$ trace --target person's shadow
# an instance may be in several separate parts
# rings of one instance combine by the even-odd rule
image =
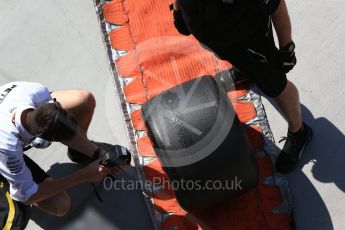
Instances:
[[[344,171],[345,161],[345,137],[343,133],[325,117],[315,118],[309,109],[302,105],[302,116],[305,122],[309,124],[313,128],[314,132],[313,139],[303,156],[302,156],[300,164],[297,170],[289,176],[290,183],[295,199],[296,221],[301,228],[299,229],[320,229],[325,230],[330,229],[334,229],[329,212],[320,195],[312,183],[307,177],[301,169],[311,163],[312,166],[311,171],[314,178],[322,183],[334,183],[341,191],[345,192],[345,175]],[[327,196],[333,196],[335,195],[328,191]]]
[[[311,167],[312,176],[318,181],[322,183],[334,183],[341,191],[345,192],[345,174],[344,170],[345,162],[345,135],[333,124],[325,117],[315,118],[311,111],[307,107],[301,104],[303,121],[313,128],[314,134],[312,139],[301,158],[298,168],[288,175],[289,184],[294,198],[294,210],[297,229],[302,229],[329,230],[334,229],[331,216],[323,199],[313,183],[301,169]],[[328,200],[334,200],[334,194],[330,191],[324,193]],[[270,99],[267,98],[274,107],[282,114],[276,103]]]
[[[39,226],[44,229],[82,229],[100,229],[104,230],[117,229],[153,229],[153,225],[146,206],[142,193],[139,189],[125,190],[116,190],[108,184],[109,190],[104,189],[105,185],[101,183],[94,183],[95,187],[102,201],[98,200],[95,190],[91,183],[86,183],[68,190],[72,203],[71,209],[65,217],[55,217],[44,213],[36,208],[29,208],[29,217]],[[73,163],[65,163],[61,164],[57,163],[53,165],[47,173],[53,177],[58,178],[67,175],[81,168]],[[135,168],[131,167],[127,167],[123,173],[116,178],[116,180],[135,181],[139,181]]]

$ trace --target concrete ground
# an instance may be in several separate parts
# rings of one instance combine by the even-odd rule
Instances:
[[[119,101],[113,85],[112,74],[109,67],[94,6],[92,0],[61,0],[57,1],[33,0],[15,0],[13,1],[0,1],[0,85],[7,82],[20,80],[39,82],[47,86],[52,90],[76,88],[87,89],[95,95],[97,102],[97,106],[89,132],[89,139],[128,146],[125,127],[120,110]],[[141,190],[127,191],[107,191],[99,189],[104,203],[99,202],[94,193],[91,184],[86,184],[70,190],[73,201],[73,206],[69,215],[63,219],[50,217],[35,209],[32,210],[32,218],[27,229],[129,229],[154,229],[152,224]],[[60,144],[54,144],[46,150],[31,150],[27,153],[41,166],[53,176],[60,177],[78,168],[72,164],[66,154],[67,148]],[[135,169],[131,168],[125,174],[123,178],[137,180],[137,175]]]
[[[314,138],[302,158],[299,167],[292,173],[288,177],[290,185],[294,198],[294,210],[297,229],[302,230],[316,229],[320,230],[345,229],[345,126],[344,122],[345,106],[345,46],[343,45],[345,36],[345,2],[340,0],[324,1],[318,1],[308,0],[304,1],[292,0],[287,0],[293,27],[293,35],[297,48],[296,52],[298,63],[294,70],[288,74],[288,78],[295,83],[299,90],[302,106],[303,119],[314,129]],[[283,118],[266,99],[264,103],[269,121],[277,143],[282,136],[286,136],[287,125]]]
[[[295,200],[295,219],[299,230],[312,230],[344,229],[345,203],[345,126],[343,122],[345,111],[345,104],[343,100],[345,96],[345,70],[344,66],[345,50],[344,42],[345,34],[345,2],[341,0],[321,1],[305,0],[307,1],[287,0],[292,20],[294,37],[297,47],[298,66],[287,76],[299,87],[305,121],[314,128],[314,138],[302,158],[299,168],[288,176],[290,184]],[[53,0],[49,1],[39,0],[0,1],[0,84],[20,80],[41,82],[53,90],[72,88],[80,88],[87,89],[94,93],[98,104],[89,133],[90,139],[129,146],[117,96],[113,87],[112,76],[107,62],[107,58],[92,0]],[[140,190],[130,191],[100,191],[104,202],[100,203],[96,198],[90,184],[86,184],[70,191],[73,201],[72,211],[65,219],[53,218],[33,209],[33,217],[26,229],[153,229],[152,224]],[[67,159],[66,148],[59,144],[55,144],[45,151],[31,150],[28,154],[53,176],[62,176],[77,168]],[[277,141],[286,134],[286,123],[282,117],[268,100],[264,100],[272,130]],[[128,179],[138,178],[133,167],[123,176]]]

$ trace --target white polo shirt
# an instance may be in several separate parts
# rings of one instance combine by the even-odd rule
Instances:
[[[20,120],[20,116],[23,111],[29,108],[36,108],[40,105],[48,102],[52,100],[49,90],[44,86],[38,83],[24,82],[13,82],[0,86],[0,174],[7,179],[10,185],[10,194],[13,199],[22,202],[26,202],[33,194],[37,192],[38,186],[33,180],[31,172],[25,164],[23,156],[23,147],[30,143],[33,137],[22,125]],[[13,114],[16,114],[15,119],[15,123],[12,122]]]

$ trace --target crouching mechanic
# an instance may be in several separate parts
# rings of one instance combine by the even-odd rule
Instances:
[[[71,202],[66,190],[85,182],[95,182],[100,181],[108,174],[121,172],[121,164],[116,164],[111,167],[104,167],[99,164],[105,155],[109,155],[110,150],[113,154],[117,154],[119,158],[125,156],[126,162],[130,161],[130,154],[124,147],[114,146],[110,149],[104,149],[100,143],[89,141],[87,137],[87,131],[92,118],[95,106],[95,100],[92,94],[83,90],[63,90],[50,93],[46,87],[38,83],[22,82],[12,82],[0,87],[0,175],[9,182],[10,194],[13,199],[28,205],[33,205],[52,215],[63,216],[68,212]],[[72,161],[88,165],[64,178],[53,179],[23,152],[23,148],[31,143],[36,136],[49,141],[60,142],[68,146],[68,154]]]

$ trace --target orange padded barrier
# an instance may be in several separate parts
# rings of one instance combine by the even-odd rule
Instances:
[[[233,101],[232,104],[233,104],[237,114],[239,118],[242,123],[246,123],[255,118],[256,116],[256,111],[253,103],[249,102],[239,101]]]
[[[145,124],[141,116],[141,109],[138,109],[131,113],[131,118],[133,123],[133,127],[137,130],[146,130]]]
[[[160,199],[154,198],[154,203],[158,210],[158,211],[162,212],[173,213],[179,212],[181,209],[176,199],[177,198],[167,199]]]
[[[148,136],[144,136],[138,139],[138,151],[141,156],[152,157],[156,157],[156,155],[151,142]]]
[[[236,90],[231,91],[228,93],[229,97],[233,100],[235,100],[246,95],[247,93],[248,95],[249,89],[249,84],[247,83],[239,83],[241,84],[236,84],[235,87]]]
[[[134,76],[139,75],[141,74],[139,64],[136,56],[134,52],[130,52],[126,54],[126,55],[119,58],[116,61],[117,70],[120,76]]]
[[[169,5],[173,0],[115,0],[103,5],[103,12],[108,23],[120,25],[123,26],[109,33],[112,47],[118,50],[127,50],[126,54],[115,60],[117,71],[121,77],[130,77],[134,79],[124,87],[124,93],[128,103],[139,104],[172,87],[197,77],[205,75],[214,75],[218,72],[230,68],[231,64],[227,62],[218,60],[212,53],[207,51],[191,36],[186,37],[179,34],[174,27],[172,13],[169,9]],[[257,156],[257,160],[260,171],[260,185],[243,195],[221,205],[215,209],[199,215],[192,215],[184,211],[177,202],[171,189],[166,187],[168,179],[159,161],[156,157],[151,143],[146,135],[137,140],[138,149],[140,157],[149,157],[154,159],[142,167],[144,175],[148,181],[160,181],[165,185],[151,196],[156,212],[164,213],[164,218],[160,221],[162,229],[197,230],[201,229],[234,230],[284,230],[289,229],[290,217],[286,214],[273,213],[273,209],[279,206],[283,201],[280,190],[276,187],[262,184],[264,179],[273,175],[273,166],[269,157]],[[256,118],[256,110],[252,102],[236,100],[249,92],[249,84],[240,84],[235,86],[236,90],[228,94],[242,123],[246,123]],[[246,126],[246,132],[253,148],[257,150],[262,148],[264,141],[261,126]],[[146,130],[141,117],[140,110],[135,110],[131,115],[133,125],[136,130]]]
[[[133,104],[142,104],[146,102],[147,100],[147,93],[144,87],[144,85],[142,81],[142,77],[135,77],[134,80],[127,84],[124,88],[124,93],[126,97],[127,102]]]
[[[162,181],[167,182],[168,180],[168,178],[163,169],[158,159],[157,158],[155,159],[143,167],[146,179],[153,182],[158,182]]]
[[[245,128],[247,135],[252,147],[254,150],[258,150],[263,146],[264,142],[264,137],[262,134],[262,129],[260,126],[256,125],[257,126],[246,126]]]
[[[269,212],[273,209],[277,207],[284,202],[283,201],[283,200],[281,196],[280,197],[280,192],[279,187],[273,186],[261,185],[260,184],[259,194],[261,201],[261,206],[264,211]]]
[[[163,188],[155,192],[152,196],[153,198],[163,200],[174,199],[175,197],[175,195],[172,189],[170,188],[172,187],[167,186],[166,187],[165,186],[163,190]],[[176,212],[175,213],[176,215]]]
[[[273,166],[270,157],[266,156],[261,156],[263,157],[258,157],[256,158],[259,168],[260,173],[259,177],[261,180],[261,181],[266,178],[272,175],[273,173]]]
[[[123,26],[119,28],[119,29],[111,31],[110,34],[110,39],[112,46],[112,48],[119,50],[130,50],[135,47],[134,46],[133,42],[131,40],[130,33],[129,35],[129,30],[127,26]]]
[[[122,4],[122,0],[115,0],[107,4],[106,3],[103,7],[103,11],[105,16],[106,21],[109,23],[118,25],[122,25],[128,22],[128,18],[124,11],[123,5]]]

